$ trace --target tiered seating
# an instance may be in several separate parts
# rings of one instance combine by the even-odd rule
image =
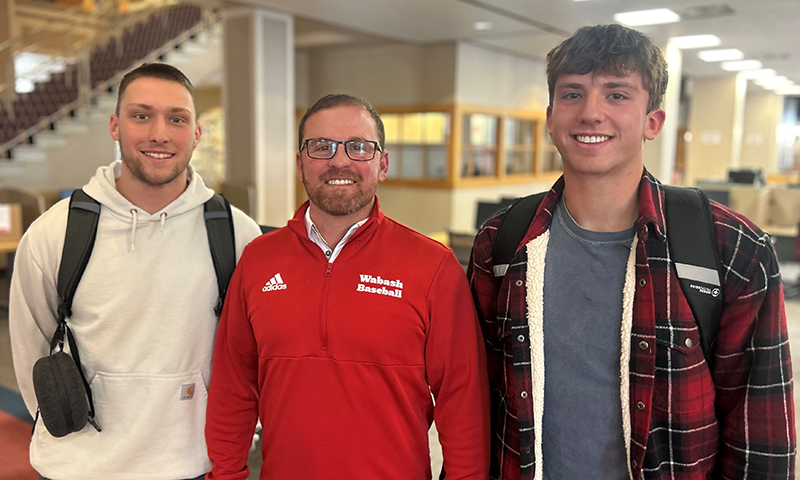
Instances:
[[[170,9],[166,15],[166,19],[154,17],[125,30],[122,36],[122,48],[119,56],[116,39],[112,39],[104,46],[96,46],[90,57],[90,75],[92,89],[120,72],[131,68],[141,59],[200,22],[202,13],[200,7],[189,5],[178,5]],[[12,120],[6,109],[0,108],[0,146],[34,125],[40,120],[52,114],[65,105],[78,99],[77,67],[71,64],[65,72],[52,75],[49,81],[37,83],[34,91],[20,96],[13,102],[16,119]]]

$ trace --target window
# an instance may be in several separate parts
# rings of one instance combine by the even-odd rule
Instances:
[[[533,174],[535,147],[534,138],[536,126],[534,120],[523,120],[512,118],[506,118],[504,127],[505,133],[505,146],[506,150],[505,171],[506,175],[521,174]]]
[[[450,115],[446,112],[424,112],[420,113],[390,114],[381,115],[386,133],[386,149],[389,153],[389,167],[388,178],[398,180],[445,180],[448,175],[448,157],[447,152],[450,139]]]
[[[463,178],[493,176],[497,173],[496,165],[498,144],[497,140],[498,120],[497,116],[481,114],[469,114],[464,116],[462,138],[463,144],[462,148],[461,175]]]

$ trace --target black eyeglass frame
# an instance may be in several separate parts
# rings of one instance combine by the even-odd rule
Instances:
[[[374,160],[377,152],[384,152],[377,141],[357,139],[344,141],[340,141],[324,138],[311,138],[303,141],[299,151],[301,152],[305,149],[309,158],[316,160],[329,160],[333,158],[338,151],[338,146],[343,144],[345,153],[350,160],[358,162],[366,162]],[[356,159],[351,156],[347,148],[347,143],[355,143],[353,142],[370,143],[374,145],[374,149],[372,157],[368,159]],[[326,157],[313,157],[308,148],[308,143],[314,140],[323,140],[330,143],[332,146],[330,156]]]

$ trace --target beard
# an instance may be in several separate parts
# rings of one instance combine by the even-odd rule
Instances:
[[[347,170],[330,170],[320,177],[321,184],[316,187],[310,184],[306,177],[305,168],[301,168],[302,181],[311,202],[322,211],[333,216],[346,216],[357,212],[370,204],[376,194],[377,176],[373,186],[363,181],[363,177],[357,173]],[[340,178],[354,180],[356,188],[354,193],[327,186],[324,182],[334,178]]]
[[[119,138],[119,142],[122,162],[135,178],[146,185],[156,187],[168,184],[172,182],[177,178],[187,169],[191,155],[184,162],[181,158],[176,158],[179,154],[175,154],[173,167],[171,171],[159,175],[148,173],[144,164],[134,153],[129,159],[126,153],[126,149],[122,135],[120,133]]]

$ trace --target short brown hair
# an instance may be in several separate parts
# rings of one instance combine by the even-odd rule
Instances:
[[[333,108],[344,105],[360,106],[364,108],[371,116],[375,123],[378,137],[378,143],[381,149],[384,150],[385,136],[385,132],[383,123],[379,115],[369,102],[361,98],[346,94],[329,94],[319,100],[305,112],[300,122],[298,132],[298,150],[301,148],[304,140],[304,130],[307,119],[315,113],[324,110]]]
[[[648,113],[660,107],[668,82],[667,64],[659,48],[653,44],[650,38],[640,32],[620,25],[613,24],[582,27],[569,38],[549,52],[547,56],[547,76],[550,107],[553,105],[555,83],[561,76],[571,74],[582,75],[590,73],[612,75],[621,77],[635,72],[641,76],[643,85],[649,94],[648,103]]]
[[[115,114],[119,116],[121,100],[125,91],[130,84],[137,79],[142,78],[155,78],[175,82],[184,86],[191,95],[193,104],[195,100],[195,92],[192,84],[186,76],[178,69],[170,65],[159,63],[146,63],[129,72],[123,77],[118,88],[118,96]]]

